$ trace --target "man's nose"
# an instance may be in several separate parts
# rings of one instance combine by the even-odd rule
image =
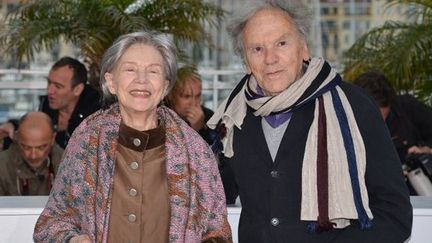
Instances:
[[[265,55],[264,60],[266,64],[273,64],[277,62],[278,61],[278,57],[276,51],[271,48],[269,48],[265,50]]]
[[[33,159],[37,158],[38,156],[38,150],[37,152],[36,148],[32,148],[30,151],[30,158]]]
[[[48,85],[47,90],[47,92],[49,95],[54,93],[55,91],[54,87],[52,86],[54,85]]]

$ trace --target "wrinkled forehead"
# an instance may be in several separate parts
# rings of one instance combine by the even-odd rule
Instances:
[[[267,35],[274,32],[279,33],[289,33],[301,36],[300,30],[295,22],[291,16],[287,13],[279,9],[273,8],[266,8],[258,11],[253,14],[247,21],[243,30],[243,35],[248,35],[249,38],[255,38],[253,37],[260,34],[263,35]]]

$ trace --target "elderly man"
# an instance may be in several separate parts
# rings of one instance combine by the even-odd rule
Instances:
[[[23,116],[20,121],[19,129],[16,133],[15,140],[8,150],[0,152],[0,195],[5,196],[32,195],[48,195],[51,189],[57,169],[64,151],[55,142],[55,133],[53,130],[51,119],[45,113],[39,112],[30,112]]]
[[[85,118],[100,108],[100,97],[98,92],[87,83],[87,72],[86,67],[82,63],[75,59],[70,57],[63,57],[54,64],[51,69],[48,76],[47,95],[41,97],[41,102],[39,110],[49,115],[52,119],[57,132],[56,141],[62,148],[65,148],[71,135],[75,129],[81,122]],[[7,135],[12,138],[14,130],[17,122],[11,121],[0,126],[0,137]]]
[[[242,205],[242,210],[239,228],[239,242],[403,242],[410,236],[412,222],[412,209],[398,158],[385,125],[373,100],[359,89],[342,81],[338,73],[322,58],[310,58],[306,39],[307,29],[306,23],[310,18],[300,1],[267,0],[249,3],[241,9],[246,12],[234,14],[237,18],[228,28],[234,40],[234,46],[242,58],[248,72],[207,124],[212,128],[217,127],[220,143],[216,147],[224,154],[222,174],[228,199],[232,201],[238,194]]]

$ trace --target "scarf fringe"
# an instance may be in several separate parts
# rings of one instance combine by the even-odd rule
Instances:
[[[316,221],[309,222],[307,225],[307,229],[309,233],[319,233],[327,231],[334,229],[335,224],[330,222],[328,219],[322,222]]]

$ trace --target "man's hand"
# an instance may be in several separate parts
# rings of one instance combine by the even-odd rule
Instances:
[[[0,139],[2,139],[6,137],[13,139],[14,133],[14,127],[12,123],[8,122],[1,125],[0,126]]]
[[[186,119],[189,124],[195,131],[199,131],[204,125],[204,113],[201,106],[199,104],[198,106],[194,106],[188,109],[187,112]]]
[[[72,237],[69,241],[69,243],[91,243],[91,241],[88,235],[80,235],[78,236]]]
[[[413,154],[411,153],[418,154],[425,153],[432,154],[432,148],[431,148],[427,146],[413,146],[408,149],[408,154]]]

